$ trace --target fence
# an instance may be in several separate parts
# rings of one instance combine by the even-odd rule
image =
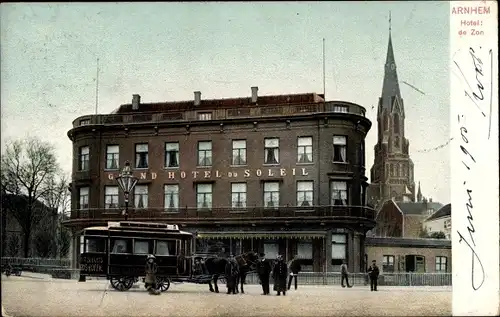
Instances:
[[[379,276],[378,284],[388,286],[452,286],[452,273],[386,273]],[[298,283],[301,285],[341,285],[341,277],[340,273],[334,272],[329,273],[317,272],[301,272],[298,276]],[[365,285],[369,283],[368,276],[363,273],[351,273],[349,276],[349,283],[352,285]],[[247,276],[246,283],[249,284],[258,284],[259,282],[257,275],[253,273]]]
[[[9,263],[12,265],[30,267],[44,266],[59,267],[71,267],[71,259],[65,259],[43,258],[29,258],[7,257],[2,257],[1,260],[2,265]]]

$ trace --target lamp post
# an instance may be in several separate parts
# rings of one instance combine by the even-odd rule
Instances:
[[[129,161],[125,161],[125,165],[120,174],[116,179],[121,189],[124,193],[125,207],[125,209],[122,214],[124,215],[126,221],[128,217],[128,211],[129,195],[135,186],[138,180],[137,177],[133,176],[131,173],[130,165]]]

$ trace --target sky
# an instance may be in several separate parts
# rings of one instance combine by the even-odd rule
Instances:
[[[377,131],[376,108],[381,92],[389,32],[389,10],[392,17],[392,38],[401,91],[406,113],[405,133],[410,142],[410,155],[415,165],[414,179],[421,182],[423,195],[445,204],[450,202],[450,158],[448,146],[433,149],[449,141],[449,3],[439,1],[433,2],[387,1],[383,2],[308,2],[169,3],[9,4],[1,4],[1,133],[2,151],[7,140],[36,136],[54,144],[62,168],[69,174],[72,168],[72,145],[67,136],[73,120],[80,116],[95,113],[97,61],[99,57],[99,114],[107,114],[122,104],[131,102],[132,94],[141,94],[141,102],[192,100],[194,91],[201,91],[204,99],[251,96],[250,86],[259,86],[259,95],[323,92],[323,38],[325,38],[326,100],[344,100],[360,104],[367,109],[367,117],[374,123],[366,139],[367,177],[373,162]]]

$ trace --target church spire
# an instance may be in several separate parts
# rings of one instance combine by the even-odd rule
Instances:
[[[422,196],[420,184],[420,182],[419,180],[418,187],[417,198],[417,202],[421,202],[422,200]]]
[[[397,96],[400,100],[401,97],[398,78],[392,42],[392,35],[391,12],[389,15],[389,37],[387,54],[385,66],[383,85],[381,99],[382,97],[381,108],[391,111],[392,109],[393,98]]]

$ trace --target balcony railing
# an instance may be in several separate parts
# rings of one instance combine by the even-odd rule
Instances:
[[[204,208],[202,209],[186,207],[170,209],[157,208],[139,209],[130,209],[128,219],[139,220],[167,220],[183,222],[195,222],[205,220],[215,221],[234,220],[270,220],[274,219],[293,220],[299,220],[316,219],[320,221],[324,219],[332,220],[346,218],[362,218],[370,220],[374,220],[375,216],[375,210],[369,207],[363,206],[327,206],[293,207],[286,207],[268,208],[260,207],[232,208]],[[89,220],[116,221],[123,220],[122,209],[104,209],[79,209],[71,211],[71,218],[68,222],[73,222],[79,220]]]
[[[353,103],[337,101],[329,101],[331,102],[310,103],[295,105],[272,105],[248,107],[224,109],[200,110],[201,111],[193,110],[145,113],[136,113],[82,116],[73,121],[73,127],[92,125],[120,125],[134,123],[155,123],[170,122],[197,121],[199,112],[212,112],[212,120],[226,120],[240,118],[253,117],[299,116],[304,114],[325,113],[338,113],[353,114],[365,117],[366,110],[362,107]]]

